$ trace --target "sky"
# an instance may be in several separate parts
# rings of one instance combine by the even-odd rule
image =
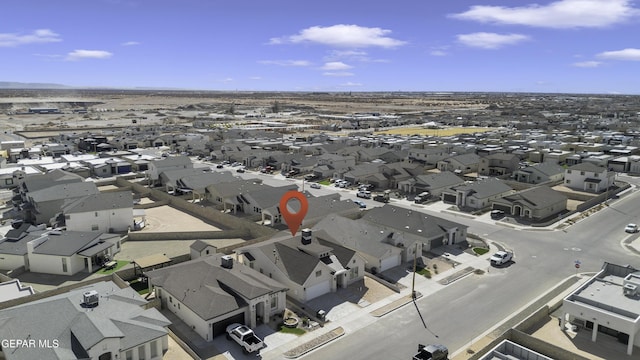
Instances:
[[[62,84],[76,87],[159,88],[235,91],[320,91],[324,92],[393,91],[448,91],[640,94],[640,4],[630,0],[508,0],[330,0],[316,1],[294,0],[3,0],[0,27],[0,81]]]

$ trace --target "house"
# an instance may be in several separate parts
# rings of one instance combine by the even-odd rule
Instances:
[[[553,183],[564,180],[564,168],[556,163],[545,162],[543,163],[537,164],[517,170],[513,173],[514,180],[519,182],[531,184]]]
[[[13,279],[11,280],[0,283],[0,303],[11,300],[35,294],[33,287],[29,286],[23,286],[19,279]]]
[[[32,272],[60,275],[73,275],[82,271],[90,273],[98,269],[107,257],[112,258],[120,249],[120,239],[119,235],[91,232],[50,230],[44,233],[39,237],[27,243],[28,270]]]
[[[408,158],[410,161],[414,161],[422,163],[426,165],[430,165],[434,166],[440,161],[450,156],[450,152],[444,148],[438,147],[428,147],[424,148],[413,148],[409,149],[408,154]]]
[[[225,334],[226,326],[235,323],[245,324],[252,328],[268,322],[272,316],[283,313],[286,306],[286,287],[275,280],[249,267],[235,261],[230,255],[215,254],[152,271],[146,273],[150,288],[154,289],[156,297],[160,299],[162,308],[171,311],[206,341],[211,341],[218,335]]]
[[[460,185],[452,187],[442,192],[442,202],[453,204],[462,209],[479,210],[491,206],[491,202],[495,200],[514,193],[515,191],[509,186],[500,180],[494,178],[490,178],[469,184]]]
[[[24,303],[0,311],[0,339],[33,339],[33,346],[20,346],[4,341],[0,353],[0,358],[9,360],[28,359],[90,359],[94,360],[111,359],[146,359],[155,360],[162,359],[163,355],[168,349],[168,326],[172,323],[128,285],[122,287],[110,280],[83,286],[64,293],[46,297],[36,301],[30,301],[27,296]]]
[[[601,270],[591,278],[563,299],[560,328],[564,329],[567,322],[591,332],[591,340],[597,343],[599,333],[604,333],[618,338],[621,342],[620,346],[625,346],[629,357],[633,354],[634,347],[640,343],[640,304],[638,300],[640,296],[640,271],[629,265],[623,266],[605,262]]]
[[[428,251],[443,245],[453,245],[466,241],[467,231],[467,226],[465,225],[434,216],[428,216],[420,212],[387,204],[370,210],[358,221],[364,221],[379,225],[384,227],[385,231],[393,231],[395,232],[391,239],[396,245],[401,244],[401,247],[408,248],[412,247],[418,242],[422,251]],[[413,254],[410,252],[405,252],[402,257],[401,262],[411,261]]]
[[[299,189],[296,184],[289,184],[282,186],[276,187],[249,180],[239,180],[234,182],[217,183],[207,186],[206,190],[208,195],[208,200],[217,205],[222,205],[224,211],[231,210],[234,214],[238,211],[249,214],[260,215],[264,209],[269,208],[278,204],[282,195],[287,191]]]
[[[466,174],[479,171],[478,170],[481,158],[477,154],[471,153],[467,153],[465,154],[457,155],[446,158],[442,160],[437,162],[437,168],[442,172],[446,171],[450,171],[459,174]]]
[[[615,172],[606,169],[587,162],[584,162],[579,164],[572,166],[565,170],[564,181],[564,185],[574,190],[595,193],[601,193],[607,190],[609,187],[613,185],[615,177]]]
[[[510,174],[519,168],[519,158],[517,155],[504,153],[493,153],[480,158],[480,163],[478,169],[478,174],[485,176],[500,176]]]
[[[54,218],[66,201],[71,200],[90,195],[94,195],[99,193],[96,185],[92,182],[80,182],[78,183],[61,183],[63,184],[53,183],[48,187],[26,193],[26,202],[21,206],[24,213],[24,219],[35,224],[49,224],[52,218]]]
[[[190,159],[186,156],[168,156],[162,159],[151,161],[148,165],[148,169],[146,173],[147,178],[155,185],[159,182],[160,178],[160,174],[165,171],[175,170],[182,169],[193,169],[193,164]]]
[[[353,250],[315,236],[311,229],[303,229],[301,235],[281,237],[257,244],[236,249],[239,259],[248,266],[284,284],[288,289],[288,295],[301,302],[305,302],[322,295],[335,291],[339,288],[344,288],[353,283],[362,280],[364,275],[364,260]]]
[[[0,262],[0,271],[9,271],[23,267],[28,271],[29,262],[28,258],[27,243],[40,237],[46,232],[44,225],[37,227],[27,223],[23,223],[19,228],[9,230],[6,234],[0,241],[0,257],[3,259]]]
[[[190,259],[194,259],[205,256],[209,256],[218,252],[216,247],[205,242],[201,240],[195,240],[190,246]]]
[[[28,176],[43,174],[41,173],[43,172],[32,166],[26,166],[22,167],[8,167],[0,168],[0,189],[8,189],[17,187],[22,180],[24,180]]]
[[[61,210],[64,225],[66,226],[67,230],[82,231],[93,231],[115,233],[119,233],[126,232],[132,228],[133,222],[133,199],[131,191],[118,191],[101,193],[85,196],[67,201],[62,205]]]
[[[432,197],[440,198],[442,191],[451,187],[464,184],[464,180],[450,171],[443,171],[445,172],[430,174],[418,175],[413,178],[402,181],[398,183],[398,189],[404,192],[418,194],[424,192],[429,192]]]
[[[505,196],[499,199],[492,201],[492,209],[503,210],[506,214],[534,221],[540,221],[551,218],[560,214],[566,210],[568,197],[561,193],[552,189],[547,186],[540,186],[527,189],[514,194]]]

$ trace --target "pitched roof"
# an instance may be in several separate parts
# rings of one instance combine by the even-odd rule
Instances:
[[[467,184],[453,187],[456,191],[467,191],[472,195],[480,199],[489,197],[500,194],[505,193],[513,189],[502,181],[498,179],[494,178],[491,178],[479,181],[478,181],[471,184]]]
[[[148,303],[129,287],[120,289],[115,283],[108,281],[93,284],[75,289],[69,292],[20,305],[0,311],[0,339],[58,339],[59,347],[20,347],[13,351],[4,353],[7,360],[36,359],[65,359],[78,358],[83,355],[73,352],[72,336],[86,349],[107,338],[116,338],[120,343],[120,348],[124,350],[134,347],[167,334],[166,327],[171,323],[156,309],[143,306]],[[89,309],[83,306],[83,293],[92,290],[97,291],[100,297],[98,306]]]
[[[26,177],[24,181],[24,185],[29,192],[38,190],[43,189],[49,187],[54,183],[77,183],[85,181],[81,176],[58,169],[50,171],[44,174],[33,175]]]
[[[544,209],[551,205],[557,204],[558,202],[569,199],[567,196],[546,186],[540,186],[528,189],[527,189],[515,194],[504,197],[503,199],[509,202],[516,202],[521,203],[532,209]]]
[[[33,253],[39,254],[59,256],[71,256],[104,241],[108,238],[118,237],[117,235],[105,234],[94,232],[66,231],[51,231],[46,236],[47,240],[41,243],[34,248]]]
[[[116,192],[109,192],[101,193],[85,196],[65,202],[62,208],[63,214],[68,214],[90,212],[112,209],[116,209],[133,208],[133,197],[131,191],[120,191]]]
[[[66,199],[95,194],[99,192],[94,182],[81,182],[79,183],[75,183],[55,184],[46,188],[34,191],[30,191],[28,194],[32,201],[37,202],[41,202]]]
[[[146,273],[151,283],[163,288],[205,321],[239,309],[246,306],[246,299],[253,299],[267,294],[287,290],[283,285],[256,271],[238,263],[234,263],[232,270],[220,266],[222,254],[216,254],[212,256],[203,257]]]
[[[448,171],[445,171],[440,173],[416,176],[417,183],[425,185],[430,188],[435,189],[452,186],[458,185],[464,183],[464,180],[456,175],[452,172]]]
[[[409,209],[403,208],[388,204],[371,209],[366,213],[360,221],[366,221],[403,232],[408,233],[427,238],[431,238],[444,235],[449,229],[456,228],[464,228],[468,227],[465,225]]]
[[[602,167],[601,167],[589,162],[583,162],[569,167],[569,170],[585,171],[589,172],[598,173],[602,173],[608,170]]]

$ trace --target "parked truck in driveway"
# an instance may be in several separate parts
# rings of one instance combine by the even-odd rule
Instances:
[[[501,266],[506,264],[513,260],[513,254],[512,252],[504,251],[498,251],[498,252],[491,256],[490,261],[492,266]]]
[[[227,339],[232,340],[239,344],[243,348],[243,352],[247,354],[255,352],[259,350],[264,347],[264,343],[250,328],[245,325],[235,323],[230,325],[226,329],[227,335]]]

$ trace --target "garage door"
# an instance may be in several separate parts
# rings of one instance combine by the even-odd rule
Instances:
[[[447,194],[443,194],[443,198],[442,201],[446,203],[448,203],[455,204],[456,202],[457,197],[454,195]]]
[[[231,324],[236,323],[244,324],[245,322],[244,313],[240,313],[229,318],[218,322],[213,324],[213,336],[214,338],[219,335],[222,335],[226,333],[226,327]]]
[[[381,269],[378,271],[384,271],[394,267],[400,265],[400,256],[398,253],[398,255],[383,259],[381,262]]]
[[[309,300],[322,295],[329,293],[331,290],[331,280],[327,280],[327,281],[314,285],[308,288],[307,287],[306,294],[307,300]]]

